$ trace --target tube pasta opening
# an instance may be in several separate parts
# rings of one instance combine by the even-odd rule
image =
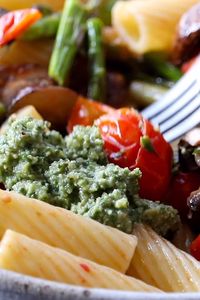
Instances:
[[[172,49],[178,23],[182,15],[191,7],[199,1],[197,0],[183,0],[179,1],[169,0],[132,0],[128,1],[118,1],[114,6],[112,12],[112,20],[114,28],[116,29],[119,35],[124,41],[129,48],[129,49],[138,54],[143,54],[150,51],[169,51]]]

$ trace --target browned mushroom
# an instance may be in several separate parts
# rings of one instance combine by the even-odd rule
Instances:
[[[179,65],[195,56],[200,53],[200,3],[198,3],[198,4],[192,7],[188,12],[184,14],[180,21],[178,28],[177,37],[175,43],[174,49],[172,52],[172,60],[175,64]]]
[[[39,113],[41,114],[44,119],[49,121],[55,129],[62,131],[65,127],[68,119],[71,113],[73,107],[78,97],[78,95],[73,91],[69,89],[56,86],[49,86],[45,87],[27,87],[19,91],[15,98],[12,99],[8,108],[10,114],[11,113],[15,112],[25,106],[30,105],[34,106]]]
[[[62,88],[55,85],[52,79],[48,77],[47,69],[36,65],[28,65],[9,67],[0,67],[0,94],[1,100],[6,106],[9,115],[14,112],[28,105],[34,106],[38,112],[42,115],[42,117],[52,123],[52,127],[62,131],[65,127],[72,108],[77,99],[78,95],[68,88]]]
[[[6,106],[8,108],[12,100],[19,92],[22,89],[29,86],[34,87],[44,87],[46,86],[53,85],[53,81],[48,76],[47,70],[44,68],[36,65],[28,64],[29,65],[24,65],[9,67],[3,67],[3,65],[0,69],[0,79],[1,77],[0,84],[1,100]]]

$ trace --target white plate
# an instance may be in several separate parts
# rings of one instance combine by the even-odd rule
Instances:
[[[200,293],[174,294],[141,293],[115,291],[95,289],[88,289],[62,284],[57,283],[21,275],[11,272],[0,270],[0,300],[200,300]]]

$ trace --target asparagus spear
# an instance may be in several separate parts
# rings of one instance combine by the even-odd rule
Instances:
[[[48,16],[44,17],[30,27],[29,28],[24,34],[22,37],[23,40],[27,40],[30,41],[39,39],[44,38],[50,38],[55,36],[58,30],[61,14],[59,13],[55,13]]]
[[[144,56],[145,61],[149,66],[157,75],[162,77],[168,80],[175,82],[179,80],[182,76],[182,73],[178,68],[168,61],[167,60],[164,54],[160,53],[149,53]]]
[[[103,101],[105,97],[105,79],[106,75],[105,62],[104,48],[103,45],[102,34],[103,24],[101,20],[97,18],[93,18],[88,20],[87,25],[88,30],[89,50],[89,54],[90,76],[90,80],[88,90],[88,97],[95,100],[99,100]]]
[[[88,0],[87,2],[87,6],[89,11],[91,15],[101,18],[104,24],[110,26],[111,24],[111,12],[113,5],[119,0]]]
[[[86,28],[86,20],[87,14],[85,8],[80,4],[78,0],[66,0],[63,12],[59,26],[56,38],[55,44],[51,58],[49,68],[49,74],[53,79],[59,83],[59,85],[64,85],[69,74],[70,69],[73,63],[74,59],[79,47],[83,40]]]
[[[163,98],[168,91],[168,90],[166,87],[157,85],[158,84],[149,83],[142,81],[133,81],[130,85],[129,92],[130,98],[130,102],[134,103],[140,106],[146,106],[150,104]]]

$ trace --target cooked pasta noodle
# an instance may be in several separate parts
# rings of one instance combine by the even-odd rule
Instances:
[[[173,292],[191,292],[200,291],[200,263],[190,255],[178,249],[172,244],[159,236],[152,230],[142,225],[137,225],[134,230],[134,234],[138,237],[138,245],[129,269],[128,274],[145,281],[147,283],[156,286],[164,291]]]
[[[200,1],[196,0],[183,0],[179,1],[169,0],[133,0],[129,1],[118,1],[115,5],[112,11],[112,16],[113,24],[115,28],[126,43],[129,48],[134,52],[141,54],[151,51],[169,51],[172,47],[176,31],[176,27],[183,13],[187,11],[191,6]]]
[[[2,237],[7,228],[24,234],[34,239],[40,240],[53,246],[58,247],[80,256],[93,260],[98,263],[111,267],[121,272],[125,272],[129,265],[133,255],[136,246],[137,240],[134,236],[128,235],[118,230],[103,225],[95,221],[75,214],[70,211],[60,208],[58,208],[38,200],[30,199],[21,195],[14,193],[0,190],[0,237]]]
[[[54,248],[46,244],[37,241],[15,232],[8,230],[3,239],[0,246],[0,268],[10,270],[28,275],[70,284],[88,287],[93,287],[122,290],[143,291],[149,292],[158,291],[157,289],[146,284],[136,279],[124,275],[112,269],[96,264],[93,262],[71,254],[58,248]]]

